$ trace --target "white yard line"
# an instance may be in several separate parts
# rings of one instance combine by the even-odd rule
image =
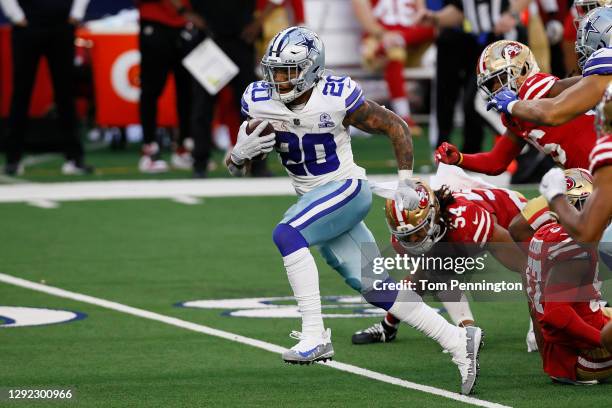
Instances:
[[[163,323],[188,330],[213,336],[265,350],[277,354],[284,352],[286,348],[270,343],[187,321],[173,317],[99,298],[37,283],[9,275],[0,273],[0,282],[25,288],[59,297],[90,304],[123,313]],[[321,365],[405,388],[439,396],[472,405],[491,408],[507,408],[507,406],[463,395],[434,387],[411,382],[349,364],[333,361]]]
[[[0,185],[0,203],[46,200],[58,202],[67,201],[98,200],[127,199],[171,199],[188,204],[183,197],[195,198],[206,197],[263,196],[279,196],[296,195],[288,177],[275,177],[273,178],[240,178],[230,179],[226,178],[202,180],[157,180],[123,181],[74,182],[52,183],[31,183]],[[370,181],[375,182],[396,181],[398,176],[392,175],[374,175],[369,177]],[[505,185],[504,181],[500,178],[498,185]],[[427,180],[430,175],[420,175]]]

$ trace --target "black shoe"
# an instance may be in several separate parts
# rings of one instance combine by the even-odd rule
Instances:
[[[4,169],[4,173],[8,176],[12,176],[10,177],[17,176],[23,174],[23,168],[18,162],[16,163],[6,163]]]
[[[194,168],[193,170],[192,177],[192,178],[197,179],[203,179],[207,178],[207,172],[206,170]]]
[[[94,167],[86,164],[81,160],[68,160],[62,165],[61,171],[63,175],[88,175],[94,173]]]
[[[397,328],[392,327],[387,325],[384,321],[377,323],[370,327],[361,331],[356,332],[352,337],[352,344],[361,344],[382,343],[389,342],[393,341],[396,337],[397,333]]]

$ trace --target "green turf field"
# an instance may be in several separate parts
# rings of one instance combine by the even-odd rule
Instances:
[[[125,150],[113,151],[104,145],[96,144],[89,144],[87,150],[87,161],[96,167],[95,175],[86,176],[62,176],[60,170],[64,158],[58,154],[47,155],[37,158],[35,164],[27,165],[25,175],[16,179],[35,182],[124,180],[147,179],[179,179],[192,176],[189,171],[174,170],[166,174],[146,175],[139,173],[137,166],[140,146],[136,144],[129,144]],[[367,169],[369,174],[396,172],[396,164],[393,157],[391,145],[389,139],[381,135],[366,138],[360,137],[353,138],[352,143],[354,155],[356,162]],[[424,135],[413,140],[414,148],[414,168],[416,172],[431,172],[431,155],[426,129]],[[209,177],[231,177],[222,164],[223,158],[223,153],[215,150],[211,159],[217,166],[216,170],[210,172]],[[271,157],[268,161],[271,171],[276,175],[287,175],[279,160],[275,157]],[[451,140],[460,146],[461,142],[459,131],[454,131]],[[484,148],[489,149],[493,139],[489,135],[485,141]],[[164,158],[170,160],[170,152],[164,152]],[[0,165],[4,165],[4,157],[0,155]],[[7,182],[0,177],[0,184]]]
[[[287,296],[291,294],[281,260],[271,240],[271,230],[294,199],[290,197],[239,198],[206,198],[200,205],[185,205],[165,200],[127,200],[64,202],[56,209],[47,210],[22,204],[0,204],[1,235],[0,272],[171,316],[286,347],[293,344],[287,333],[300,328],[298,319],[228,317],[222,309],[210,310],[176,307],[177,302],[205,299]],[[283,365],[279,355],[234,342],[83,303],[0,283],[0,306],[22,306],[64,309],[86,313],[86,318],[63,324],[0,330],[0,387],[40,388],[76,386],[78,401],[68,406],[115,407],[119,406],[200,407],[238,406],[339,407],[403,406],[418,407],[458,406],[463,404],[443,397],[399,387],[319,365],[306,367]],[[471,305],[479,324],[486,330],[486,345],[481,355],[481,374],[475,398],[516,407],[609,407],[612,390],[610,384],[583,388],[552,385],[540,368],[539,355],[527,353],[524,340],[528,324],[526,305],[521,302],[484,302]],[[360,347],[350,345],[350,334],[373,323],[377,318],[327,319],[326,324],[332,328],[336,360],[402,379],[458,392],[459,372],[436,344],[404,326],[395,343]],[[349,295],[353,293],[318,256],[322,295]],[[377,199],[366,221],[381,243],[389,239],[381,210],[383,200]],[[46,406],[43,402],[0,401],[7,406]]]

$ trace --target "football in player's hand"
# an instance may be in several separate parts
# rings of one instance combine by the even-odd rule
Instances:
[[[601,341],[602,345],[606,348],[608,352],[612,353],[612,321],[609,321],[604,327],[601,332]]]
[[[246,129],[246,133],[250,135],[257,127],[257,126],[264,121],[261,119],[255,118],[250,120],[249,119]],[[275,133],[275,131],[272,125],[269,122],[268,124],[259,136],[263,136]],[[254,160],[264,160],[267,156],[267,154],[263,153],[251,159]]]

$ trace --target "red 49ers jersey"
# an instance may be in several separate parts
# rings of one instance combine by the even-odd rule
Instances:
[[[512,219],[521,211],[527,200],[520,194],[510,190],[500,189],[465,189],[452,193],[456,201],[447,207],[447,230],[446,235],[443,239],[444,242],[472,244],[477,244],[478,248],[482,248],[489,242],[494,230],[494,225],[497,224],[507,229]],[[391,235],[391,242],[396,251],[401,254],[405,252],[395,236]]]
[[[601,282],[598,277],[597,260],[597,251],[593,248],[582,246],[575,242],[558,222],[551,222],[541,227],[534,235],[529,246],[527,273],[527,293],[538,317],[542,317],[546,301],[546,284],[551,268],[560,262],[572,260],[586,260],[590,262],[589,275],[581,282],[591,282],[586,286],[568,288],[567,297],[584,300],[575,302],[573,306],[577,313],[583,318],[599,311],[600,307],[598,302],[601,296],[600,292]]]
[[[390,30],[400,30],[403,28],[414,26],[414,17],[416,10],[416,0],[370,0],[372,8],[373,14],[377,21],[386,28]]]
[[[589,169],[592,175],[596,170],[603,166],[612,165],[612,135],[608,135],[604,137],[599,139],[598,139],[589,156],[590,161],[590,165]]]
[[[541,126],[527,121],[502,114],[502,122],[508,129],[519,137],[524,139],[540,151],[550,156],[557,163],[564,168],[588,168],[589,162],[589,154],[595,143],[596,137],[594,126],[594,115],[585,113],[560,126]],[[538,73],[528,78],[519,89],[518,97],[522,100],[539,99],[547,96],[558,78],[552,75],[544,73]]]
[[[520,211],[526,201],[526,199],[514,191],[501,189],[467,189],[452,193],[456,201],[446,208],[448,229],[446,241],[451,242],[477,244],[479,248],[483,248],[490,240],[493,234],[495,223],[507,229],[511,221]]]
[[[584,322],[599,330],[605,325],[608,319],[604,314],[599,304],[601,282],[598,278],[597,261],[597,254],[594,248],[581,247],[569,236],[560,224],[554,222],[542,226],[534,235],[530,243],[526,276],[527,292],[532,307],[539,322],[544,341],[541,351],[544,371],[550,375],[575,380],[577,369],[588,372],[596,372],[606,368],[609,360],[601,360],[598,354],[590,355],[582,349],[591,348],[581,339],[577,338],[564,330],[553,326],[546,321],[547,301],[551,303],[558,302],[568,303]],[[561,262],[584,259],[589,262],[588,270],[580,284],[564,283],[546,283],[552,266]]]

